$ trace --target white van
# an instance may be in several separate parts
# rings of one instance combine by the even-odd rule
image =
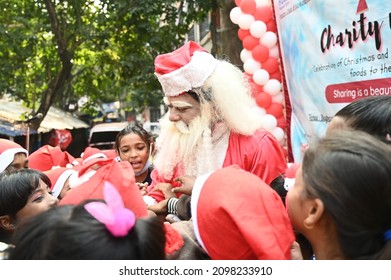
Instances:
[[[130,123],[126,122],[113,122],[109,123],[103,123],[97,124],[92,127],[90,131],[89,140],[88,142],[90,147],[94,147],[102,150],[113,149],[116,137],[119,131],[126,127]]]
[[[160,133],[160,123],[158,122],[146,122],[143,124],[143,128],[149,133],[153,136],[155,137],[159,135]]]

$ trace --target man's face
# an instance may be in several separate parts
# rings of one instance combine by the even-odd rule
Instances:
[[[171,97],[165,97],[165,104],[170,108],[169,120],[176,123],[181,121],[188,126],[191,122],[193,120],[200,115],[201,110],[200,109],[200,103],[187,93],[180,94],[182,95]]]

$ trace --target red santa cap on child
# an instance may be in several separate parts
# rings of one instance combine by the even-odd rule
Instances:
[[[94,159],[101,158],[107,159],[108,158],[106,154],[104,152],[97,148],[91,147],[86,147],[83,153],[82,154],[83,164],[84,164],[89,161]]]
[[[18,153],[25,153],[27,157],[29,152],[20,145],[19,144],[7,139],[0,139],[0,172],[3,172],[14,160],[15,155]]]
[[[108,159],[98,158],[89,161],[81,166],[83,167],[79,171],[79,178],[91,173],[91,168],[95,166],[99,166],[93,173],[87,181],[72,189],[64,198],[60,200],[60,205],[77,204],[89,199],[104,199],[103,192],[104,185],[106,181],[110,182],[119,192],[124,202],[125,207],[126,207],[133,211],[137,217],[143,217],[147,216],[147,207],[144,202],[138,187],[135,183],[135,177],[133,169],[130,163],[126,161],[118,162],[114,159]]]
[[[191,208],[195,234],[199,242],[212,259],[231,259],[235,260],[246,259],[259,259],[270,260],[291,258],[290,248],[295,239],[292,227],[285,208],[277,193],[257,176],[241,169],[237,166],[230,166],[217,170],[210,174],[198,177],[194,186],[192,193]]]
[[[45,171],[50,170],[54,168],[61,167],[67,167],[67,165],[73,163],[76,159],[66,151],[62,151],[58,145],[54,147],[49,145],[44,145],[37,150],[30,154],[29,159],[29,167],[32,169],[36,169],[41,171]]]
[[[77,176],[77,171],[69,168],[64,167],[61,167],[53,169],[44,172],[49,178],[52,184],[51,191],[52,191],[52,195],[57,198],[61,192],[65,184],[66,180],[70,178],[72,176]]]
[[[178,49],[170,53],[158,55],[155,59],[154,63],[155,67],[155,73],[161,85],[166,96],[177,96],[194,88],[201,87],[213,72],[217,66],[217,61],[214,57],[198,44],[192,41],[190,41]]]
[[[104,150],[102,151],[105,156],[109,159],[115,159],[119,156],[118,155],[115,149],[107,149],[109,150]]]

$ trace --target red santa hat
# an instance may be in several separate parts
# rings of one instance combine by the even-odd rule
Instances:
[[[77,176],[77,171],[69,168],[64,167],[60,167],[58,168],[52,169],[44,172],[49,178],[52,184],[51,188],[52,194],[53,196],[57,198],[61,192],[64,186],[66,181],[72,176]]]
[[[201,87],[214,71],[218,62],[214,57],[198,44],[192,41],[190,41],[178,49],[170,53],[158,55],[155,59],[154,63],[155,67],[155,73],[161,85],[166,96],[177,96],[194,88]]]
[[[210,174],[197,178],[192,194],[191,207],[195,234],[199,242],[212,259],[231,259],[235,260],[248,259],[262,259],[266,260],[285,259],[291,259],[290,248],[295,239],[292,227],[285,208],[277,193],[257,176],[241,169],[237,166],[230,166],[218,170]]]
[[[20,145],[19,144],[7,139],[0,139],[0,172],[4,171],[14,160],[15,155],[18,153],[25,153],[27,157],[29,152]]]
[[[110,182],[119,192],[124,202],[124,205],[135,213],[137,217],[143,217],[147,216],[147,208],[144,202],[138,187],[135,183],[135,177],[133,169],[130,163],[126,161],[118,162],[113,159],[108,159],[98,158],[88,161],[79,171],[79,177],[82,177],[93,172],[91,177],[85,182],[74,188],[60,201],[60,205],[77,204],[89,199],[104,199],[103,193],[103,189],[105,181]],[[92,166],[100,166],[97,170],[91,171]]]
[[[107,149],[109,150],[104,150],[102,151],[105,156],[109,159],[115,159],[119,156],[118,155],[115,149]]]
[[[86,147],[83,153],[82,154],[83,164],[93,159],[100,158],[108,159],[106,158],[108,158],[106,154],[99,149],[98,148],[90,147]]]
[[[67,167],[68,164],[72,164],[76,159],[66,151],[62,151],[58,145],[54,147],[49,145],[44,145],[37,150],[30,154],[29,159],[29,168],[36,169],[41,171],[45,171],[50,170],[54,168],[61,167]]]
[[[368,6],[367,5],[366,0],[359,0],[358,6],[357,9],[356,14],[359,14],[364,12],[368,10]]]

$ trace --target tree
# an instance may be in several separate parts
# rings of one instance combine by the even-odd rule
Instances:
[[[224,56],[229,58],[231,62],[239,67],[242,67],[242,62],[240,58],[240,53],[242,49],[242,43],[238,37],[238,26],[232,22],[229,16],[231,11],[236,5],[234,0],[219,0],[214,3],[212,11],[212,25],[211,30],[213,45],[212,53],[218,57]]]
[[[191,24],[205,18],[216,2],[207,0],[178,1],[170,0],[88,0],[84,1],[76,0],[61,1],[41,0],[0,1],[0,53],[1,57],[0,90],[1,94],[10,93],[15,97],[24,101],[34,114],[46,114],[53,103],[65,109],[80,97],[87,95],[92,105],[115,100],[128,101],[130,108],[142,110],[145,105],[156,106],[161,100],[160,87],[153,73],[153,60],[159,53],[168,52],[182,44]],[[37,119],[32,125],[33,130],[38,128],[41,120]]]

